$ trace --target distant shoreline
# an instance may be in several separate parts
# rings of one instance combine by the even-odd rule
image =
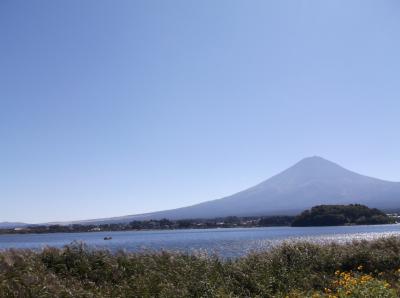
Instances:
[[[156,220],[134,221],[127,223],[110,223],[85,225],[81,224],[63,225],[32,225],[12,228],[0,229],[0,235],[11,234],[40,234],[63,233],[82,233],[124,231],[150,231],[200,229],[231,228],[281,227],[303,227],[336,226],[371,225],[389,224],[398,222],[398,214],[387,214],[375,208],[368,208],[367,206],[356,204],[348,205],[319,205],[307,210],[296,216],[259,216],[243,217],[233,216],[205,219],[192,219],[172,220],[164,219]]]
[[[41,234],[64,233],[82,233],[103,232],[126,231],[153,231],[176,230],[201,229],[212,229],[219,228],[223,229],[236,228],[278,227],[290,226],[295,217],[291,216],[240,217],[230,216],[230,217],[207,219],[166,220],[168,219],[143,221],[133,221],[129,223],[90,225],[31,225],[29,226],[4,229],[0,229],[0,235],[11,234]]]
[[[200,230],[206,230],[219,229],[223,230],[236,229],[246,229],[271,228],[276,228],[283,227],[296,229],[300,229],[304,228],[309,229],[317,228],[338,227],[345,227],[368,226],[377,226],[396,225],[400,225],[399,221],[394,223],[378,224],[371,224],[361,225],[353,224],[325,226],[296,226],[286,225],[264,226],[243,226],[221,227],[197,228],[190,228],[168,229],[148,229],[114,230],[110,230],[88,231],[78,231],[40,232],[15,232],[3,233],[0,230],[0,236],[13,235],[40,235],[63,234],[70,234],[79,233],[88,234],[102,233],[125,232],[148,232],[155,231],[153,232],[172,231]]]

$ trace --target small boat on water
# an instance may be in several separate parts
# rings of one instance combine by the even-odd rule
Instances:
[[[111,237],[104,237],[104,240],[111,240],[113,238]]]

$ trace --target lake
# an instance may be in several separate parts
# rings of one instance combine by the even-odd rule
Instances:
[[[322,243],[334,241],[341,243],[355,239],[365,239],[369,240],[389,236],[400,236],[400,224],[392,225],[356,226],[328,227],[274,227],[252,228],[201,229],[179,230],[151,231],[96,232],[88,233],[64,233],[42,234],[0,235],[0,249],[19,248],[39,249],[46,246],[61,247],[74,241],[80,241],[86,243],[89,247],[107,249],[114,251],[121,250],[131,251],[162,250],[170,250],[188,252],[204,252],[216,254],[222,257],[237,257],[253,251],[267,249],[284,241],[303,240]],[[106,242],[103,237],[113,237]]]

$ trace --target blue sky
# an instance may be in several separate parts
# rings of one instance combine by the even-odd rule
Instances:
[[[131,214],[184,206],[229,195],[255,184],[286,168],[306,156],[319,155],[360,173],[400,182],[400,34],[400,2],[395,0],[287,1],[213,1],[156,1],[52,0],[34,1],[2,0],[0,4],[0,198],[0,221],[38,222],[94,218]]]

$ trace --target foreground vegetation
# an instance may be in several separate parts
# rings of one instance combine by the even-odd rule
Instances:
[[[395,219],[390,217],[383,212],[375,208],[370,208],[364,205],[356,204],[352,204],[348,205],[324,205],[316,206],[303,212],[294,219],[291,226],[330,226],[353,225],[367,225],[386,224],[395,223]]]
[[[49,248],[36,252],[28,250],[9,250],[0,253],[0,297],[397,297],[400,292],[400,238],[393,237],[370,241],[353,242],[345,245],[334,244],[322,245],[310,243],[286,243],[269,251],[254,253],[244,257],[232,260],[222,260],[215,256],[179,254],[170,252],[126,253],[120,252],[115,254],[105,251],[91,250],[80,244],[76,244],[60,249]]]

